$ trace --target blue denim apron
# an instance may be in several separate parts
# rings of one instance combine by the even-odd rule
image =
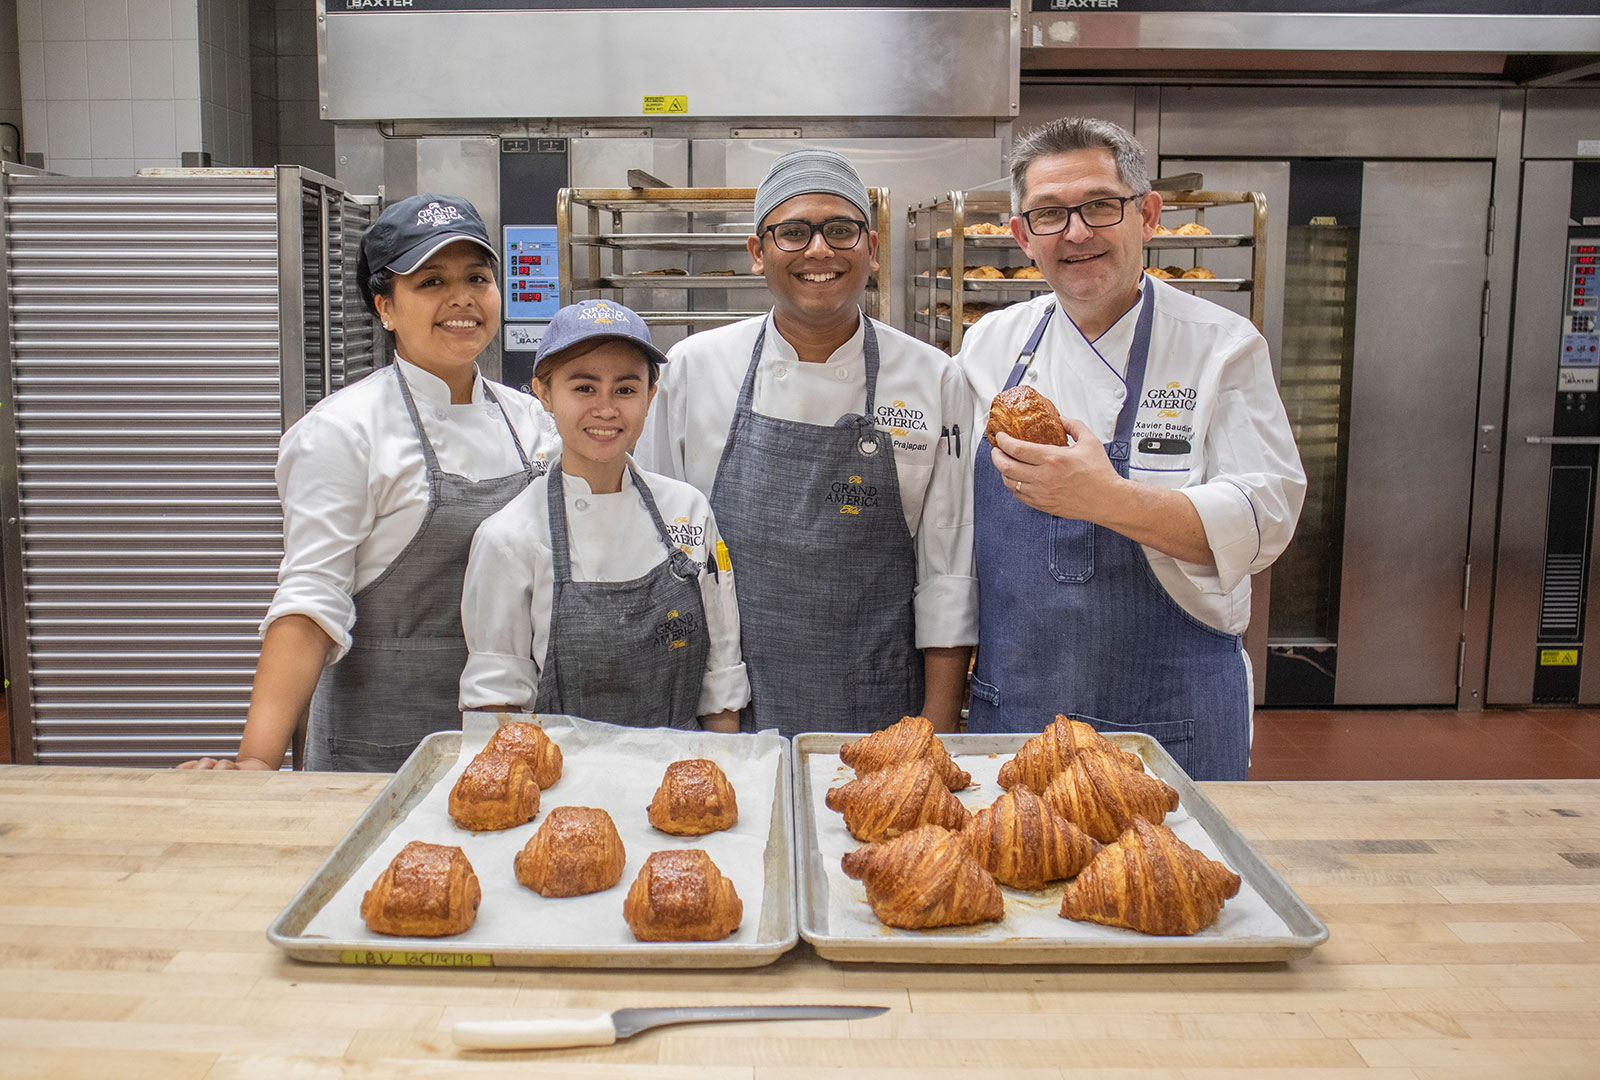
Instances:
[[[391,369],[424,455],[428,478],[428,509],[416,534],[382,574],[354,595],[355,619],[349,653],[323,672],[312,701],[307,738],[307,768],[317,770],[393,772],[397,770],[424,737],[437,730],[460,729],[459,682],[468,655],[460,616],[463,581],[471,541],[479,524],[521,492],[546,466],[530,462],[508,416],[487,384],[485,398],[500,409],[522,467],[506,476],[475,481],[442,470],[399,365]]]
[[[761,415],[752,409],[754,386],[766,333],[765,324],[757,337],[709,500],[736,569],[743,654],[751,684],[752,704],[741,719],[745,730],[775,729],[787,737],[806,731],[855,732],[880,729],[923,707],[923,661],[915,645],[913,601],[917,577],[915,550],[900,499],[892,442],[874,423],[879,351],[870,319],[864,333],[866,400],[864,413],[842,415],[831,428]]]
[[[1245,780],[1248,768],[1250,703],[1240,637],[1209,626],[1182,609],[1157,579],[1139,543],[1109,529],[1081,520],[1055,517],[1029,507],[1007,490],[987,451],[974,454],[975,555],[980,595],[980,646],[973,676],[968,731],[1039,732],[1060,712],[1104,731],[1144,732],[1156,738],[1190,776],[1199,780]],[[1132,430],[1143,388],[1154,309],[1153,287],[1146,281],[1127,366],[1126,394],[1107,453],[1119,475],[1128,478]],[[1034,329],[1006,383],[1007,390],[1020,383],[1056,307],[1052,304]]]
[[[630,466],[626,472],[653,520],[658,537],[671,554],[646,574],[630,581],[573,581],[562,468],[559,460],[549,473],[548,502],[554,574],[550,631],[534,710],[541,713],[563,713],[620,725],[698,729],[697,709],[710,650],[699,581],[701,566],[673,543],[648,486]]]

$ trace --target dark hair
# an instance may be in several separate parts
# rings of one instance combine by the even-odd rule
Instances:
[[[597,336],[580,341],[566,348],[538,358],[532,378],[548,384],[555,369],[562,364],[581,357],[610,342],[619,342],[630,346],[647,365],[647,386],[653,388],[658,380],[660,362],[627,337],[607,337]]]
[[[389,268],[380,268],[372,273],[368,279],[368,286],[370,293],[374,298],[371,308],[377,314],[375,298],[381,296],[392,299],[396,275]]]
[[[1064,117],[1052,120],[1026,133],[1014,143],[1009,162],[1013,214],[1020,213],[1026,196],[1026,176],[1029,165],[1040,158],[1082,150],[1106,150],[1113,155],[1119,180],[1128,187],[1132,195],[1143,195],[1152,190],[1144,148],[1127,130],[1110,121],[1081,117]]]

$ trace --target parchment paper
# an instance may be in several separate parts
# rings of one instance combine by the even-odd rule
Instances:
[[[1001,885],[1006,915],[1000,922],[920,931],[901,930],[881,925],[867,903],[864,884],[846,876],[840,867],[841,856],[863,845],[845,829],[842,815],[824,806],[826,791],[854,778],[855,773],[832,754],[808,754],[806,765],[813,805],[800,811],[809,812],[828,881],[828,923],[830,935],[841,937],[890,936],[955,936],[973,940],[1030,938],[1105,942],[1158,940],[1131,930],[1063,919],[1058,914],[1065,882],[1055,882],[1038,891],[1025,891]],[[1293,936],[1293,932],[1246,880],[1235,897],[1227,901],[1216,922],[1195,936],[1230,938]],[[955,794],[973,813],[988,806],[1004,792],[997,782],[999,769],[1013,754],[953,756],[956,763],[973,776],[973,786]],[[1163,821],[1183,841],[1216,861],[1227,862],[1206,831],[1181,805]]]
[[[528,715],[466,713],[459,759],[397,825],[330,901],[310,920],[302,936],[371,941],[374,948],[393,948],[398,943],[444,942],[504,948],[580,944],[611,949],[638,944],[622,915],[623,898],[650,853],[661,849],[702,848],[733,883],[745,909],[740,928],[723,942],[755,943],[766,884],[764,863],[781,757],[781,737],[774,732],[734,735],[653,728],[626,728],[557,715],[533,718],[560,747],[564,758],[561,780],[541,793],[540,810],[531,823],[503,831],[475,833],[459,828],[447,813],[448,793],[502,718],[527,721]],[[360,899],[392,859],[411,839],[462,847],[480,880],[483,896],[475,925],[461,934],[439,939],[403,938],[371,933],[360,916]],[[610,890],[581,897],[545,898],[521,885],[515,878],[512,861],[555,806],[594,806],[610,813],[628,854],[622,879]],[[733,828],[698,837],[679,837],[656,831],[648,822],[646,809],[670,762],[701,757],[715,761],[726,773],[736,793],[740,818]]]

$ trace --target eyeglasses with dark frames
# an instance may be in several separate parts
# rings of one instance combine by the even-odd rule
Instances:
[[[1142,194],[1118,197],[1104,197],[1073,206],[1049,206],[1037,207],[1020,214],[1032,235],[1053,235],[1067,230],[1075,213],[1090,228],[1106,228],[1119,224],[1125,219],[1126,203],[1143,198]]]
[[[846,217],[835,217],[816,223],[799,220],[786,220],[765,227],[761,232],[771,234],[774,243],[781,250],[791,252],[802,251],[809,247],[814,237],[820,233],[828,247],[835,250],[849,250],[856,246],[866,228],[866,222]]]

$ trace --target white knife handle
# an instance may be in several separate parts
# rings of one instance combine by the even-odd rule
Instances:
[[[489,1021],[464,1021],[456,1023],[453,1036],[459,1046],[477,1049],[534,1049],[613,1044],[616,1040],[616,1031],[610,1014],[604,1012],[587,1015],[521,1020]]]

